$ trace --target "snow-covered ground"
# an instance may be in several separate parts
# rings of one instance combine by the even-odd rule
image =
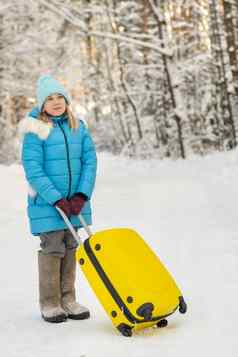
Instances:
[[[134,334],[132,338],[123,337],[113,328],[110,321],[99,304],[79,268],[77,280],[78,296],[79,300],[90,308],[92,317],[86,321],[69,321],[61,324],[48,324],[41,319],[38,307],[38,291],[37,260],[38,238],[31,237],[25,212],[26,190],[22,168],[16,165],[8,167],[0,166],[1,183],[0,188],[1,207],[0,220],[0,237],[1,241],[0,258],[0,304],[1,308],[0,329],[0,354],[5,357],[53,357],[93,357],[122,356],[145,357],[168,356],[195,357],[199,356],[236,357],[238,352],[237,326],[238,322],[238,213],[237,205],[238,191],[238,150],[233,152],[217,154],[203,158],[193,158],[187,161],[139,161],[116,157],[106,154],[99,154],[99,173],[93,202],[94,208],[94,231],[111,227],[130,227],[136,229],[152,247],[174,276],[186,299],[189,309],[186,315],[175,314],[170,318],[168,327],[163,329],[153,328]]]

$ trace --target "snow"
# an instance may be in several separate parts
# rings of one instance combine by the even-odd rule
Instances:
[[[151,246],[172,273],[181,289],[188,304],[188,313],[184,315],[177,313],[170,317],[168,327],[163,329],[152,328],[137,333],[131,338],[122,337],[112,326],[110,321],[99,304],[79,268],[77,280],[78,298],[81,303],[89,307],[92,315],[88,321],[69,321],[61,324],[48,324],[41,319],[38,307],[37,255],[38,239],[30,236],[25,210],[26,186],[22,169],[19,165],[0,166],[1,183],[0,192],[2,210],[0,214],[0,229],[1,243],[0,260],[1,264],[0,275],[1,294],[0,347],[1,355],[5,357],[31,357],[50,356],[84,357],[131,356],[135,357],[176,356],[186,357],[217,356],[237,357],[238,285],[238,245],[237,234],[238,230],[237,207],[238,150],[232,152],[215,154],[202,158],[193,157],[186,161],[141,161],[112,156],[108,154],[100,154],[98,178],[93,202],[94,206],[94,231],[114,227],[130,227],[136,229]]]

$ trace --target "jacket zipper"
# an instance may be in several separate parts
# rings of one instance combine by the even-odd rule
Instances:
[[[89,238],[84,241],[84,247],[88,257],[107,289],[113,298],[116,304],[123,313],[128,320],[129,321],[134,324],[139,323],[155,321],[157,321],[161,319],[169,316],[175,312],[177,310],[178,306],[177,306],[169,313],[165,315],[162,315],[154,317],[149,321],[147,321],[144,319],[139,319],[133,315],[124,302],[112,284],[95,255],[90,245]]]
[[[68,200],[70,197],[71,190],[72,176],[70,164],[69,153],[69,148],[67,138],[64,130],[59,122],[58,123],[60,128],[63,134],[65,142],[66,148],[67,157],[67,161],[69,176],[69,186],[67,198]]]
[[[37,193],[33,199],[33,204],[36,205],[37,195]]]

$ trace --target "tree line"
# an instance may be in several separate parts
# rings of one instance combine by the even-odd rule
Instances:
[[[1,132],[0,161],[5,161],[11,150],[7,144],[11,135],[16,136],[15,125],[34,102],[36,78],[43,72],[49,72],[57,76],[70,91],[75,108],[81,115],[86,116],[99,150],[107,150],[116,153],[146,158],[186,158],[193,154],[204,155],[211,152],[229,150],[237,147],[238,105],[237,99],[238,89],[238,2],[234,0],[54,0],[13,0],[8,3],[0,0],[0,118]]]

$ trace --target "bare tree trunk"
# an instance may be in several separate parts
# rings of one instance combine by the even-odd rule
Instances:
[[[122,56],[120,47],[117,43],[118,60],[120,64],[120,71],[121,85],[123,89],[128,102],[130,104],[132,111],[134,114],[135,121],[138,135],[139,140],[140,139],[142,139],[143,135],[140,120],[139,115],[137,109],[137,107],[132,97],[129,93],[129,89],[127,85],[127,83],[125,79],[125,73],[124,75]],[[116,21],[115,20],[115,24],[116,32],[112,29],[114,33],[119,33],[118,25]],[[114,10],[116,10],[116,1],[114,0],[113,1]],[[133,140],[134,142],[134,140],[131,136],[131,140]]]
[[[219,21],[219,17],[217,7],[221,4],[217,4],[217,0],[212,0],[210,5],[211,19],[211,23],[213,34],[212,40],[214,41],[213,47],[214,45],[215,56],[220,64],[219,69],[219,78],[216,84],[221,96],[221,112],[223,120],[224,129],[223,129],[221,134],[223,143],[227,141],[229,142],[228,147],[230,149],[236,146],[236,133],[233,115],[231,100],[230,94],[228,88],[227,71],[225,63],[224,50],[222,41],[221,37],[222,35],[222,31],[221,22]],[[219,131],[222,129],[219,127]]]
[[[120,46],[117,43],[117,56],[119,64],[120,78],[120,82],[125,94],[125,98],[123,102],[124,104],[124,113],[127,118],[128,112],[128,105],[129,103],[134,115],[135,120],[138,136],[140,140],[143,136],[142,130],[140,122],[139,115],[137,111],[137,108],[131,96],[130,96],[128,87],[126,82],[125,77],[123,66],[123,62],[121,50]],[[129,121],[128,120],[126,121],[130,144],[135,147],[135,143],[136,139],[134,138],[133,138],[131,125]],[[112,25],[112,30],[114,34],[119,32],[118,28],[118,24],[115,20],[113,27]],[[116,1],[114,0],[112,1],[114,10],[116,11]]]
[[[117,135],[117,131],[116,126],[113,119],[111,119],[112,124],[114,129],[114,133],[116,138],[120,143],[120,147],[123,147],[124,145],[127,141],[128,140],[126,131],[124,126],[123,117],[123,111],[121,107],[120,99],[115,95],[114,94],[118,91],[118,87],[112,76],[112,69],[113,63],[112,48],[116,45],[110,41],[111,42],[111,46],[107,46],[104,41],[103,44],[103,49],[104,47],[106,66],[107,76],[109,83],[109,88],[110,103],[112,103],[112,108],[114,103],[117,110],[116,110],[118,117],[122,134],[122,137]],[[107,6],[107,12],[108,20],[110,24],[112,31],[113,29],[113,20],[111,17],[110,11],[108,11],[112,8],[110,4],[110,0],[109,1],[105,0],[105,2]]]
[[[3,83],[4,65],[4,56],[3,45],[4,41],[3,36],[3,31],[2,27],[3,17],[4,16],[0,15],[0,54],[1,52],[0,61],[0,117],[2,116],[3,108],[3,100],[4,96],[3,89]]]
[[[89,63],[89,67],[91,67],[95,68],[95,72],[97,72],[99,68],[99,64],[97,59],[97,55],[95,53],[96,50],[95,45],[93,42],[94,41],[92,37],[93,36],[87,36],[86,39],[88,57]],[[89,31],[93,30],[92,29],[92,25],[93,15],[90,13],[86,21]],[[97,104],[94,108],[94,114],[96,123],[97,122],[99,122],[100,118],[98,111]],[[91,94],[91,96],[94,102],[97,103],[97,92],[96,94],[94,89]],[[93,0],[84,0],[88,5],[93,4]],[[97,84],[98,89],[99,87],[99,83],[96,74],[95,79],[95,80]]]
[[[152,112],[153,116],[153,122],[155,137],[156,142],[154,147],[159,149],[160,144],[166,144],[166,140],[163,140],[162,129],[160,133],[160,123],[164,122],[166,117],[164,110],[164,107],[157,104],[160,100],[161,96],[158,90],[158,95],[151,93],[151,83],[153,83],[154,78],[151,77],[146,69],[145,74],[145,84],[144,82],[145,89],[148,93],[146,99],[146,104],[147,108],[144,109],[149,113]],[[151,14],[151,10],[148,4],[147,0],[143,0],[142,13],[142,32],[145,34],[149,34],[149,22]],[[142,50],[143,58],[143,63],[145,67],[149,65],[149,48],[143,48]],[[162,136],[162,141],[161,139]]]
[[[238,84],[238,39],[236,36],[236,31],[238,31],[238,24],[236,11],[236,7],[235,3],[228,2],[224,0],[223,0],[224,14],[224,22],[226,31],[226,35],[228,51],[229,56],[230,60],[231,69],[233,77],[234,84]],[[236,94],[238,94],[238,85],[236,87],[235,85]],[[236,3],[237,5],[237,9],[238,7],[238,3]]]
[[[119,122],[121,131],[124,139],[126,143],[130,143],[131,142],[133,146],[132,137],[130,126],[128,123],[128,120],[125,119],[127,115],[127,106],[124,100],[119,99],[117,102],[117,108],[119,115]],[[117,41],[115,45],[117,55],[116,58],[117,58],[120,75],[120,83],[122,82],[123,78],[122,64],[120,58],[120,51]],[[117,23],[116,25],[116,20],[109,16],[112,32],[115,34],[118,30]],[[111,0],[111,7],[108,1],[106,0],[106,4],[107,6],[115,11],[116,7],[116,5],[113,0],[112,2]],[[117,92],[121,92],[119,86],[115,83],[115,88]]]
[[[182,129],[182,125],[180,116],[176,113],[177,106],[175,94],[175,88],[172,82],[172,78],[170,72],[170,67],[173,61],[163,54],[162,55],[162,59],[164,67],[166,79],[173,109],[174,109],[174,118],[176,122],[177,126],[178,134],[178,140],[180,149],[180,153],[181,157],[185,159],[186,155],[185,154],[185,150],[183,140]],[[164,0],[156,0],[153,4],[153,0],[149,0],[149,3],[155,15],[158,25],[158,29],[159,37],[162,43],[164,41],[164,37],[163,28],[165,24],[165,21],[161,21],[157,11],[161,8],[164,8]]]

